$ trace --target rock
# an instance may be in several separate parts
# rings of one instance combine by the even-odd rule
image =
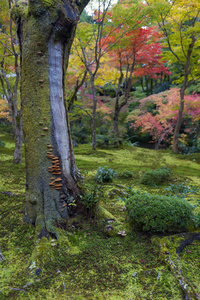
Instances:
[[[105,228],[105,232],[108,237],[111,237],[115,235],[114,229],[112,225],[108,224],[110,225],[106,225]]]
[[[35,272],[38,277],[39,277],[42,271],[40,268],[37,268]]]

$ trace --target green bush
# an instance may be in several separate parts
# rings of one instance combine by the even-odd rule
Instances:
[[[194,216],[193,211],[193,206],[185,200],[186,199],[171,196],[159,195],[151,195],[146,193],[136,192],[131,190],[125,200],[127,212],[130,219],[136,228],[143,231],[157,232],[176,231],[183,230],[187,228],[192,224]]]
[[[0,140],[0,147],[5,147],[5,143],[4,142]]]
[[[110,96],[112,98],[116,97],[116,91],[113,85],[111,84],[105,84],[104,89],[104,93],[106,96]]]
[[[117,172],[112,169],[107,167],[107,166],[103,167],[99,167],[99,168],[95,176],[96,181],[99,183],[108,182],[112,182],[115,177],[116,179],[117,173]]]
[[[141,183],[146,185],[150,185],[151,186],[159,184],[169,179],[171,172],[169,171],[171,170],[166,167],[161,167],[163,168],[147,171],[143,174],[143,175],[141,179]]]
[[[96,136],[96,146],[101,148],[105,148],[108,147],[109,143],[109,139],[107,135],[99,134]]]
[[[124,179],[128,178],[132,178],[133,176],[133,172],[129,171],[130,170],[127,170],[120,172],[118,176],[121,178],[125,178]]]

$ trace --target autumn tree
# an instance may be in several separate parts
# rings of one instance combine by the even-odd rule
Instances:
[[[179,110],[178,109],[180,97],[180,92],[179,88],[173,88],[168,91],[163,92],[158,94],[151,95],[141,100],[139,107],[131,112],[128,117],[126,121],[132,122],[131,125],[134,129],[138,129],[142,132],[150,134],[155,145],[155,149],[159,149],[161,145],[171,144],[175,126],[177,122],[178,114]],[[184,127],[180,139],[186,146],[188,140],[188,136],[192,134],[197,126],[196,138],[198,137],[199,131],[200,109],[200,97],[196,94],[185,96],[185,104],[183,114],[183,119]],[[153,110],[152,107],[156,107]]]
[[[77,22],[82,11],[88,2],[88,0],[67,1],[47,1],[41,0],[17,1],[12,9],[12,17],[18,26],[19,40],[22,53],[22,80],[21,78],[23,124],[25,143],[26,165],[26,194],[25,221],[34,224],[42,235],[47,236],[49,232],[53,236],[59,237],[57,226],[59,224],[65,223],[68,218],[70,213],[69,208],[71,203],[77,202],[80,189],[77,184],[79,174],[75,162],[71,143],[67,112],[64,99],[64,77],[67,66],[71,47],[75,33]]]
[[[164,65],[160,55],[161,55],[160,35],[155,27],[150,27],[144,26],[147,22],[148,18],[145,14],[145,8],[143,4],[137,4],[134,10],[135,14],[133,19],[122,26],[117,27],[113,34],[108,34],[103,41],[105,49],[109,46],[113,46],[109,49],[110,59],[110,65],[118,68],[119,72],[118,84],[116,91],[116,98],[113,116],[113,120],[114,132],[117,137],[119,135],[118,124],[119,114],[121,110],[127,103],[130,95],[133,79],[147,74],[152,77],[157,78],[163,74],[167,74],[168,72]],[[122,82],[124,86],[124,95],[120,98],[120,91],[122,87]],[[120,45],[114,45],[115,40],[120,38]],[[129,13],[129,4],[126,8]],[[117,18],[119,16],[113,16]]]
[[[108,1],[104,0],[102,1],[98,0],[98,9],[94,11],[95,17],[92,24],[84,23],[80,23],[77,31],[77,35],[76,44],[74,44],[77,53],[85,67],[86,72],[89,74],[90,82],[91,89],[93,98],[92,119],[92,145],[93,149],[96,149],[96,118],[97,100],[97,96],[95,84],[95,79],[100,66],[100,62],[103,54],[103,50],[101,46],[101,40],[103,36],[104,22],[107,12],[111,2],[110,0]]]
[[[15,137],[14,163],[20,163],[22,156],[22,143],[23,139],[22,126],[22,118],[20,105],[20,101],[19,90],[18,92],[20,78],[19,53],[19,49],[17,44],[17,40],[15,27],[10,15],[9,11],[11,7],[11,0],[5,0],[1,5],[1,25],[0,32],[1,36],[0,47],[0,81],[2,89],[4,96],[8,103],[11,115],[12,128],[14,139]]]
[[[199,59],[197,53],[199,52],[200,40],[200,24],[199,20],[200,8],[200,4],[198,0],[177,0],[173,1],[165,0],[148,0],[147,2],[152,13],[152,18],[157,21],[159,27],[165,36],[164,43],[168,47],[168,51],[165,54],[166,59],[171,63],[176,63],[180,66],[179,79],[175,83],[181,84],[180,95],[180,103],[179,112],[173,138],[173,152],[178,153],[178,139],[181,126],[185,100],[184,99],[185,91],[189,84],[199,78]]]

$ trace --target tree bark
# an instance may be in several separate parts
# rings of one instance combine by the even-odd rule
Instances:
[[[93,98],[92,115],[92,147],[94,151],[96,148],[96,114],[97,102],[96,89],[94,83],[94,76],[91,75],[91,85]]]
[[[173,151],[174,153],[178,153],[178,142],[179,134],[181,126],[183,113],[184,107],[184,98],[185,90],[187,86],[188,80],[188,78],[191,72],[190,63],[192,53],[196,40],[196,39],[195,35],[192,35],[192,37],[190,45],[189,45],[186,57],[186,61],[184,69],[184,78],[183,83],[180,90],[180,106],[177,121],[173,137]]]
[[[15,132],[15,145],[14,156],[13,163],[17,164],[21,163],[22,157],[22,149],[23,137],[22,120],[22,114],[21,110],[19,111],[18,111],[16,119]]]
[[[178,116],[174,132],[173,139],[173,151],[174,153],[178,153],[178,148],[179,134],[182,122],[182,118],[184,107],[184,91],[183,86],[180,91],[180,105],[179,109]]]
[[[56,1],[29,0],[28,5],[28,17],[24,18],[22,23],[22,16],[18,16],[17,20],[21,19],[22,28],[17,32],[21,32],[19,40],[23,40],[22,47],[22,79],[21,83],[22,95],[22,110],[25,147],[26,173],[26,192],[25,221],[33,224],[37,226],[41,232],[46,231],[58,237],[57,225],[65,223],[69,216],[70,203],[77,201],[81,192],[77,184],[79,173],[76,166],[71,142],[69,125],[67,112],[64,99],[64,77],[72,44],[79,15],[88,1],[78,2],[72,4],[70,1]]]

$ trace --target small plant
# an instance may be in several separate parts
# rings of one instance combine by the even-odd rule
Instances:
[[[99,167],[99,168],[95,176],[96,181],[99,183],[108,182],[112,182],[114,178],[118,177],[117,176],[117,172],[112,169],[107,167],[108,166],[103,166],[105,167]]]
[[[154,186],[168,180],[170,176],[171,172],[169,171],[171,170],[166,167],[163,167],[158,169],[147,171],[144,173],[141,179],[141,183],[146,185],[153,186]]]
[[[121,178],[127,179],[128,178],[132,178],[133,176],[133,172],[129,171],[130,170],[126,170],[121,172],[120,172],[118,176]]]
[[[129,189],[129,193],[125,201],[128,214],[130,220],[138,229],[143,231],[158,232],[177,231],[182,230],[187,228],[194,223],[194,217],[197,223],[198,221],[193,212],[194,207],[189,203],[185,199],[171,196],[159,195],[151,195],[147,193],[137,192]]]
[[[96,136],[96,145],[97,147],[104,148],[108,147],[109,143],[109,139],[107,135],[100,135],[100,134]]]
[[[0,147],[5,147],[5,143],[4,142],[0,140]]]
[[[101,185],[95,185],[93,186],[87,187],[87,189],[84,195],[84,196],[81,197],[81,202],[83,205],[86,211],[87,216],[91,217],[95,217],[96,213],[96,212],[100,198]]]
[[[192,218],[193,224],[195,228],[199,227],[200,225],[200,214],[198,213],[194,214],[194,216]]]
[[[182,183],[178,185],[172,184],[170,184],[170,186],[164,189],[170,194],[172,194],[182,198],[186,197],[189,194],[196,194],[199,190],[200,189],[196,186],[186,185],[183,183]]]

